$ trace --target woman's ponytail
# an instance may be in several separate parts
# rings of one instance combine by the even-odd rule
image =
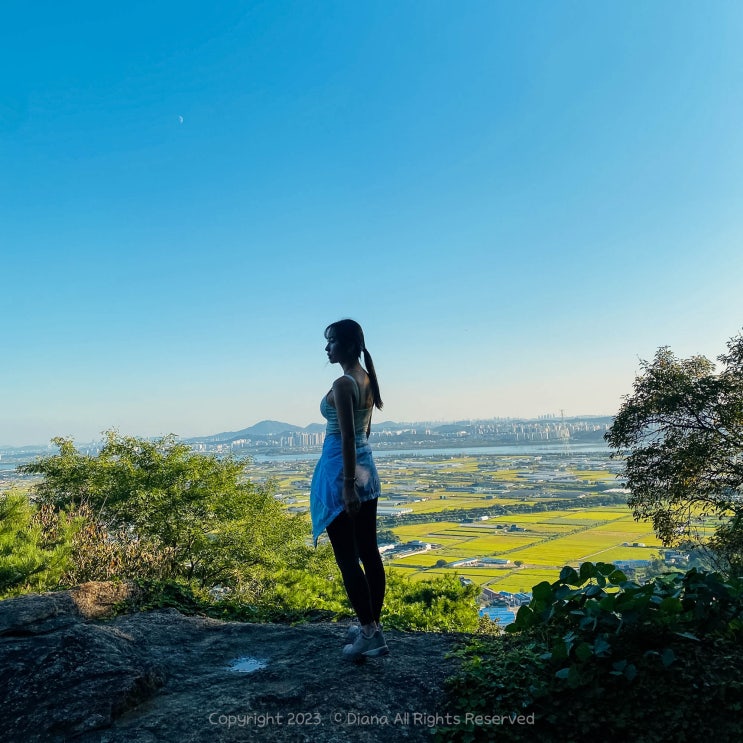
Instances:
[[[369,377],[375,407],[381,410],[383,406],[378,382],[373,362],[371,356],[365,346],[363,349],[364,364]]]

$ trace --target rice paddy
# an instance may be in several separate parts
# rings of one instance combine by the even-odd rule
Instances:
[[[594,466],[566,467],[558,457],[546,461],[525,457],[517,462],[518,466],[501,467],[485,458],[479,463],[476,457],[463,457],[461,462],[451,463],[423,473],[411,471],[409,475],[415,479],[416,496],[428,499],[407,505],[417,517],[430,514],[431,520],[424,523],[392,525],[392,530],[401,542],[418,541],[431,546],[414,554],[392,558],[389,565],[416,580],[448,574],[454,574],[495,590],[526,591],[541,580],[555,580],[562,566],[569,564],[576,566],[584,561],[647,560],[662,546],[655,537],[649,524],[635,522],[627,506],[622,504],[596,506],[595,502],[605,489],[616,486],[616,472],[607,469],[605,460],[597,461]],[[480,520],[466,518],[467,512],[495,506],[511,510],[509,514],[496,513]],[[560,507],[542,511],[529,510],[544,500],[560,503]],[[426,490],[427,478],[436,477],[435,489]],[[458,520],[447,518],[447,511],[457,509]],[[492,559],[506,560],[505,564],[494,566]],[[460,564],[468,560],[481,560],[473,564]]]

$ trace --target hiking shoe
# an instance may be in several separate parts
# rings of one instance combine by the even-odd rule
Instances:
[[[360,629],[354,642],[346,645],[343,649],[343,655],[346,660],[356,660],[365,657],[380,657],[388,654],[389,650],[381,630],[376,630],[374,634],[368,638],[364,636],[363,632]]]
[[[348,626],[345,638],[344,645],[349,644],[353,644],[358,636],[362,632],[359,624],[354,623]]]
[[[361,626],[357,623],[352,623],[347,629],[345,640],[344,644],[353,644],[357,638],[361,631]],[[381,631],[382,627],[381,622],[378,626]]]

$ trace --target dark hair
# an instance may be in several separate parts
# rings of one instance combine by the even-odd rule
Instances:
[[[344,349],[347,349],[349,354],[358,359],[363,352],[365,368],[368,374],[371,386],[374,406],[378,409],[382,409],[383,405],[381,398],[377,377],[372,359],[365,345],[363,330],[356,321],[349,319],[343,319],[328,326],[325,330],[324,335],[326,340],[332,330],[336,339]]]

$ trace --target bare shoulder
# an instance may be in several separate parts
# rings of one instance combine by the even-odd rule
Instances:
[[[344,375],[336,379],[333,383],[332,389],[335,393],[346,394],[353,394],[353,384],[352,380],[348,377]]]

